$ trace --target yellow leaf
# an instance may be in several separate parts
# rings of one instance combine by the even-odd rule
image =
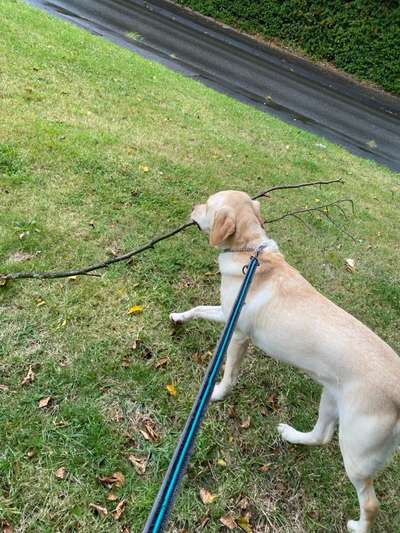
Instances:
[[[135,306],[131,306],[128,311],[128,314],[138,314],[142,312],[143,311],[143,307],[139,305],[133,305]]]
[[[200,497],[203,503],[206,504],[210,504],[215,500],[216,496],[206,489],[205,488],[201,488],[200,491]]]
[[[238,525],[241,529],[247,533],[253,533],[253,531],[249,521],[249,517],[247,513],[245,516],[242,516],[236,521]]]
[[[226,467],[227,463],[226,465],[226,462],[221,458],[217,460],[217,463],[219,466]]]
[[[140,168],[140,170],[144,172],[145,173],[149,172],[150,169],[149,168],[147,165],[141,165]]]
[[[172,384],[167,384],[166,387],[168,391],[171,396],[176,396],[177,392],[175,386]]]

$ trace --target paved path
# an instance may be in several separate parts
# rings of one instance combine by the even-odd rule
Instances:
[[[317,133],[347,148],[355,154],[372,159],[400,172],[400,99],[378,91],[368,89],[337,74],[323,69],[310,62],[259,42],[164,0],[27,0],[32,3],[138,53],[194,78],[217,90],[257,107],[303,129]]]

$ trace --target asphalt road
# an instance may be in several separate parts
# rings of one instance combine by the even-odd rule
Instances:
[[[215,89],[254,106],[300,128],[319,134],[361,156],[372,159],[396,171],[400,171],[400,98],[367,88],[329,70],[324,69],[310,62],[278,49],[266,45],[164,0],[27,0],[29,2],[146,57],[162,63]]]

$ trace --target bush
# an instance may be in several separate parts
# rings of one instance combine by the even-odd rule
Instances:
[[[330,0],[322,2],[318,0],[263,0],[256,2],[252,0],[176,0],[181,4],[250,33],[258,33],[269,39],[277,39],[287,46],[302,50],[314,59],[327,61],[360,79],[371,81],[396,94],[400,94],[400,3],[396,0],[349,0]]]

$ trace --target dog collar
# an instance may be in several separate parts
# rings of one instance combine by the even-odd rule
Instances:
[[[256,252],[257,255],[266,248],[267,248],[269,243],[268,242],[264,242],[262,243],[256,247],[245,247],[237,249],[228,248],[221,251],[221,253],[229,253],[250,252]]]

